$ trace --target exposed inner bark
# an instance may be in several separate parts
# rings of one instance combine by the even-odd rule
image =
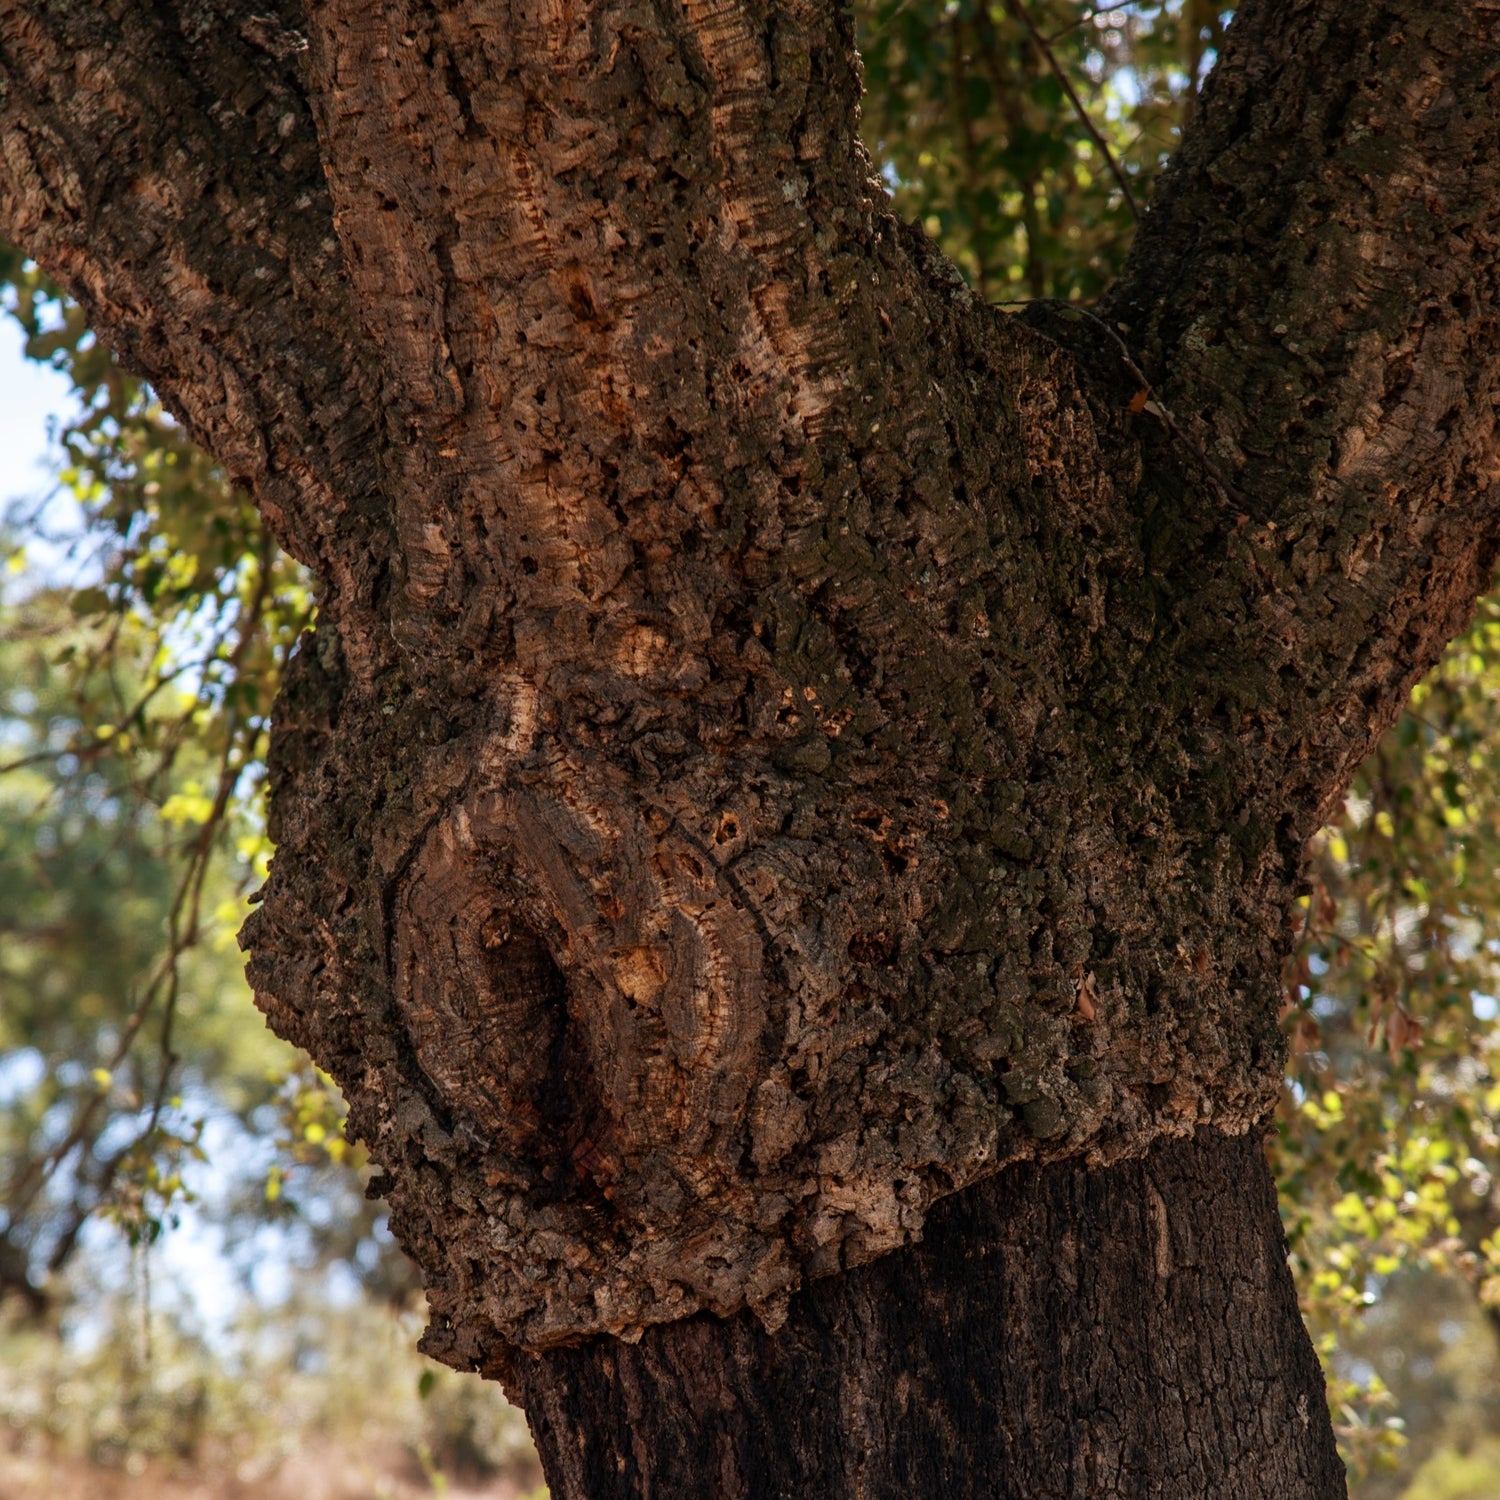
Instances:
[[[1343,1473],[1325,1420],[1322,1372],[1299,1324],[1275,1203],[1258,1136],[1228,1138],[1209,1130],[1107,1169],[1088,1171],[1078,1161],[1014,1167],[933,1207],[923,1243],[798,1293],[775,1337],[748,1314],[724,1322],[703,1316],[649,1330],[636,1346],[605,1339],[540,1356],[520,1356],[505,1381],[527,1406],[555,1500],[634,1500],[638,1497],[711,1494],[718,1500],[783,1496],[948,1497],[981,1500],[1201,1500],[1319,1500],[1344,1494]]]

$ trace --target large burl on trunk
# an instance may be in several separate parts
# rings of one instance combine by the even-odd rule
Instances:
[[[856,137],[858,73],[848,14],[822,0],[276,0],[8,0],[0,9],[3,228],[78,295],[109,337],[257,497],[269,526],[322,580],[320,623],[291,666],[272,754],[274,873],[245,937],[261,1006],[340,1081],[401,1239],[427,1276],[434,1356],[502,1377],[529,1408],[556,1495],[1336,1496],[1343,1489],[1317,1373],[1293,1301],[1258,1135],[1280,1083],[1279,980],[1304,842],[1488,579],[1496,547],[1500,5],[1439,0],[1250,0],[1118,286],[1098,315],[1037,306],[1017,319],[978,303],[921,234],[892,218]]]

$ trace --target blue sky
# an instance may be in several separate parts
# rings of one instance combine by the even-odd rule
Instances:
[[[70,384],[62,374],[27,359],[22,355],[23,335],[18,325],[8,317],[0,317],[0,511],[18,497],[39,498],[50,485],[44,461],[49,450],[48,419],[71,408]]]

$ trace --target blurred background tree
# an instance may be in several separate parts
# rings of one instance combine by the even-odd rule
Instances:
[[[15,1495],[77,1493],[167,1494],[175,1476],[209,1475],[268,1494],[531,1493],[540,1482],[520,1417],[490,1388],[427,1365],[409,1350],[420,1313],[413,1281],[363,1190],[367,1164],[342,1138],[340,1100],[311,1066],[269,1035],[249,1003],[231,938],[270,858],[259,800],[268,715],[282,665],[315,610],[315,584],[267,542],[252,508],[90,335],[77,311],[15,254],[0,254],[0,299],[24,332],[27,355],[67,375],[76,405],[55,431],[56,491],[6,515],[9,569],[0,598],[0,1182],[0,1409],[8,1425],[0,1487]],[[1304,1309],[1324,1358],[1339,1435],[1360,1500],[1451,1500],[1500,1494],[1500,781],[1488,749],[1500,727],[1500,600],[1489,598],[1355,782],[1340,820],[1319,837],[1286,992],[1289,1074],[1273,1151]],[[1116,274],[1233,10],[1204,0],[859,0],[867,144],[901,214],[924,224],[982,295],[1004,309],[1043,296],[1089,305]]]

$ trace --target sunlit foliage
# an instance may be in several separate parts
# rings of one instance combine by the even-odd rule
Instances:
[[[1278,1157],[1288,1226],[1314,1326],[1332,1352],[1341,1320],[1365,1307],[1393,1273],[1430,1268],[1467,1277],[1487,1308],[1500,1311],[1500,1196],[1500,1075],[1496,993],[1500,988],[1500,767],[1489,752],[1500,730],[1500,601],[1484,600],[1472,627],[1414,694],[1407,712],[1356,777],[1341,820],[1320,837],[1303,915],[1306,931],[1288,982],[1287,1016],[1292,1052]]]
[[[1171,152],[1232,8],[1195,1],[1138,0],[1094,6],[1071,0],[951,0],[870,0],[862,9],[866,138],[891,184],[897,209],[924,224],[981,293],[994,302],[1024,297],[1095,298],[1116,274],[1133,233],[1136,211]]]

